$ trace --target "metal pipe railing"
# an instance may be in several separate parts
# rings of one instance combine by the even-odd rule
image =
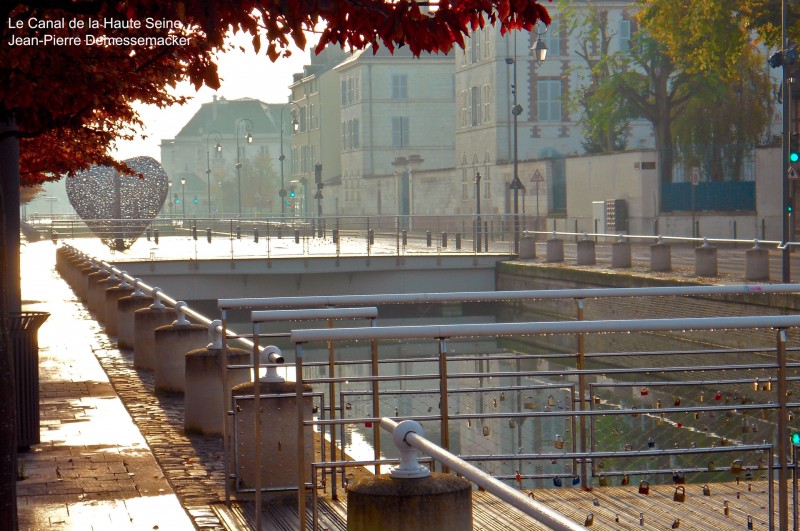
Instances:
[[[782,293],[800,293],[800,284],[756,284],[751,285],[701,286],[626,288],[600,288],[475,292],[425,293],[347,295],[220,299],[217,306],[221,309],[287,308],[353,306],[391,304],[453,303],[470,303],[562,299],[593,299],[639,297],[686,296],[740,295]]]
[[[546,505],[539,502],[506,485],[500,481],[449,452],[435,445],[413,431],[409,431],[403,439],[406,444],[422,452],[440,462],[445,467],[451,469],[537,521],[555,530],[576,531],[584,528]],[[398,423],[388,418],[381,418],[380,427],[393,434],[402,423]]]

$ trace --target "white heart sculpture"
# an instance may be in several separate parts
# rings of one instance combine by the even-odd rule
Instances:
[[[138,175],[121,175],[116,169],[106,166],[95,166],[67,180],[67,193],[70,203],[89,228],[112,250],[122,251],[129,248],[146,229],[164,205],[168,191],[168,177],[159,163],[151,157],[141,156],[123,161]]]

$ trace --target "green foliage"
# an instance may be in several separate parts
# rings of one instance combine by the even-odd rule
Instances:
[[[607,12],[596,5],[586,5],[566,2],[562,0],[559,5],[562,15],[560,19],[567,23],[565,29],[577,42],[578,49],[574,52],[584,60],[585,66],[573,68],[571,73],[576,73],[581,82],[573,95],[567,99],[567,107],[580,113],[579,121],[585,136],[582,144],[586,153],[605,153],[624,150],[627,146],[629,120],[633,115],[626,100],[613,97],[607,93],[608,81],[611,75],[610,62],[604,59],[608,58],[612,34],[608,25]]]
[[[596,7],[576,7],[563,4],[572,19],[570,32],[579,39],[577,54],[584,58],[588,68],[583,85],[572,96],[572,104],[581,111],[581,122],[586,132],[585,148],[591,153],[624,149],[625,129],[631,118],[640,117],[651,122],[659,155],[658,168],[661,182],[671,182],[674,155],[679,152],[686,163],[698,165],[701,157],[712,175],[738,177],[744,155],[768,127],[773,110],[772,92],[763,57],[756,51],[750,38],[755,20],[775,22],[766,9],[766,0],[746,0],[744,10],[741,3],[725,0],[710,2],[689,2],[669,0],[637,0],[637,30],[625,51],[611,51],[607,39],[611,38],[603,12]],[[758,33],[769,34],[771,26],[765,25]]]

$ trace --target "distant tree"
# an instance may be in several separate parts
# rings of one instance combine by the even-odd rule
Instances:
[[[566,32],[577,42],[576,54],[583,59],[585,65],[572,68],[581,80],[579,86],[569,98],[569,107],[580,113],[579,122],[585,134],[582,144],[586,153],[606,153],[624,150],[627,146],[628,128],[633,112],[625,99],[608,94],[612,63],[606,60],[610,54],[612,39],[617,35],[608,28],[608,12],[599,5],[569,2],[562,0],[559,5],[562,14],[559,20],[567,24]]]
[[[743,165],[747,154],[759,143],[773,116],[772,85],[763,62],[763,55],[749,47],[739,58],[737,65],[738,77],[725,80],[705,76],[706,81],[705,90],[699,92],[687,103],[687,111],[676,121],[674,126],[675,142],[685,171],[692,167],[701,167],[710,180],[719,181],[728,180],[737,181],[743,179]]]
[[[279,187],[278,176],[274,167],[274,159],[267,153],[260,153],[256,158],[244,160],[242,171],[243,207],[249,211],[257,210],[263,213],[279,199],[278,194]]]

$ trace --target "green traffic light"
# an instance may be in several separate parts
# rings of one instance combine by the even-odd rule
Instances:
[[[800,433],[798,432],[793,432],[791,435],[791,443],[794,445],[800,445]]]
[[[791,152],[789,156],[789,161],[792,163],[797,163],[800,159],[800,153],[796,152]]]

